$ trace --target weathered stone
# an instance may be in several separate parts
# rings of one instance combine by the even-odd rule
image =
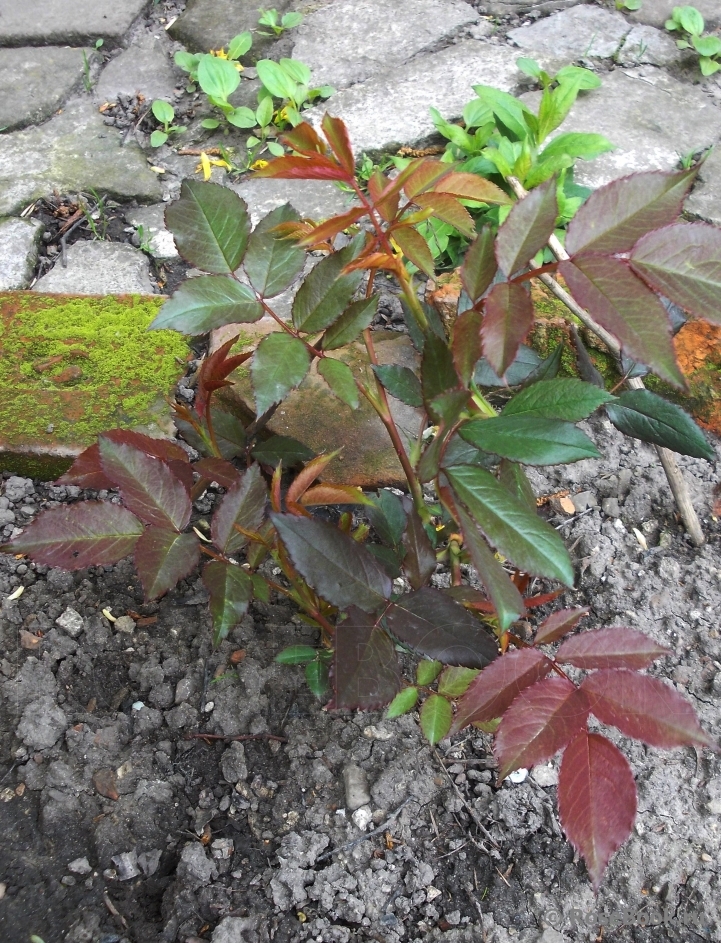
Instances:
[[[38,750],[49,749],[55,744],[66,728],[68,723],[66,714],[55,702],[51,695],[44,695],[29,703],[23,712],[20,723],[17,729],[17,735],[27,746]]]
[[[698,180],[691,195],[686,201],[685,208],[691,214],[716,225],[721,225],[721,149],[717,147],[713,150],[700,169]]]
[[[635,25],[627,35],[618,57],[619,64],[626,66],[633,66],[649,64],[661,67],[674,65],[693,61],[694,53],[678,49],[676,43],[669,32],[663,31],[644,25]]]
[[[472,84],[488,84],[507,92],[514,91],[523,77],[515,63],[519,53],[515,49],[474,40],[465,40],[438,52],[417,58],[406,65],[400,74],[379,74],[332,97],[328,103],[305,112],[308,119],[318,127],[326,110],[345,121],[356,153],[377,151],[405,144],[421,143],[436,133],[428,108],[435,106],[449,120],[460,115],[464,106],[473,95]]]
[[[138,230],[139,244],[155,258],[162,261],[180,258],[172,233],[165,226],[165,215],[166,204],[157,204],[155,205],[128,210],[125,215],[128,222]]]
[[[630,18],[637,22],[650,25],[662,29],[667,19],[669,19],[675,6],[684,5],[676,0],[643,0],[640,9],[629,14]],[[716,0],[693,0],[692,5],[701,13],[705,20],[707,30],[715,27],[721,24],[721,4]]]
[[[479,14],[464,0],[395,0],[390,17],[385,0],[337,0],[307,17],[295,34],[293,57],[305,63],[312,70],[314,81],[342,88],[365,80],[375,73],[395,67],[454,33],[461,27],[477,21]]]
[[[185,359],[189,352],[184,338],[172,331],[145,333],[162,302],[162,298],[59,296],[23,292],[0,295],[0,331],[4,351],[0,366],[0,463],[3,469],[50,480],[63,472],[79,452],[93,442],[99,432],[116,427],[133,427],[152,435],[173,434],[174,429],[166,399],[183,370],[175,358]]]
[[[53,192],[72,192],[94,190],[120,199],[136,199],[142,203],[158,201],[161,197],[160,187],[141,150],[133,141],[122,147],[120,132],[104,125],[102,117],[89,99],[81,99],[68,106],[63,113],[37,128],[0,135],[0,214],[7,215],[17,212],[30,202]]]
[[[38,221],[15,218],[11,218],[0,221],[0,292],[27,288],[32,278],[38,255],[38,244],[44,227]]]
[[[352,202],[351,197],[334,187],[332,183],[324,181],[276,179],[249,177],[239,184],[230,186],[246,203],[253,225],[274,209],[289,202],[301,216],[317,220],[323,220],[348,210]]]
[[[721,109],[717,108],[701,89],[683,84],[657,69],[643,67],[632,72],[617,70],[604,77],[601,88],[580,95],[562,127],[561,132],[586,132],[603,134],[615,145],[617,149],[590,162],[579,161],[575,169],[575,180],[587,186],[598,187],[618,177],[645,170],[670,170],[678,165],[679,154],[705,149],[716,143],[721,136]],[[529,93],[522,98],[534,106],[538,97],[537,93]]]
[[[34,0],[31,7],[16,0],[0,0],[0,46],[67,45],[93,45],[97,39],[102,38],[108,47],[120,44],[135,19],[149,6],[150,0],[43,0]]]
[[[611,13],[597,7],[577,6],[538,20],[534,24],[512,30],[508,34],[508,38],[524,51],[551,56],[566,57],[572,60],[582,57],[597,58],[609,58],[614,56],[630,28],[630,24],[618,13]]]
[[[342,447],[341,455],[327,466],[322,476],[323,481],[344,483],[370,488],[378,486],[397,486],[405,482],[401,466],[385,429],[374,411],[362,396],[358,410],[353,410],[335,398],[323,379],[317,373],[314,362],[310,372],[299,388],[285,399],[267,426],[270,432],[295,438],[317,452]],[[376,353],[380,364],[394,363],[417,369],[418,359],[407,335],[377,330],[374,335]],[[229,409],[245,419],[254,414],[254,403],[249,371],[242,366],[230,376],[234,384],[218,393]],[[230,337],[240,334],[237,350],[254,346],[266,334],[277,329],[276,323],[265,318],[253,325],[231,325],[213,333],[213,347]],[[410,441],[417,434],[420,411],[389,397],[394,418],[403,438]],[[368,361],[363,343],[358,342],[328,353],[347,363],[355,374],[368,371]]]
[[[116,101],[119,94],[132,95],[140,92],[148,100],[159,98],[170,99],[174,89],[182,79],[183,74],[173,63],[167,38],[163,30],[162,38],[143,32],[131,46],[109,62],[103,70],[95,88],[96,96],[103,101]]]
[[[183,12],[169,30],[171,37],[183,43],[191,51],[207,51],[224,47],[232,37],[247,30],[257,30],[260,5],[257,0],[189,0]],[[247,58],[252,61],[263,57],[262,51],[270,45],[271,39],[255,32],[253,38],[253,46]],[[279,0],[273,3],[273,8],[282,13],[295,8],[303,9],[304,3],[291,0]]]
[[[154,295],[153,287],[149,277],[149,262],[147,256],[138,249],[126,244],[95,241],[81,241],[67,248],[66,255],[67,267],[63,267],[62,260],[58,259],[54,268],[38,280],[33,289],[39,292],[99,295],[118,294]]]
[[[95,54],[92,50],[49,46],[41,48],[16,48],[0,49],[0,130],[10,131],[45,120],[60,107],[74,89],[80,85],[84,72],[83,53],[90,62]]]
[[[477,7],[480,13],[499,15],[518,14],[525,13],[531,10],[547,13],[564,9],[577,5],[579,0],[539,0],[503,0],[485,0]],[[580,0],[581,3],[590,1],[588,0]]]

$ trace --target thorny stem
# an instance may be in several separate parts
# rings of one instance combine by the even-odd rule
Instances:
[[[682,519],[693,544],[699,548],[705,541],[705,536],[690,497],[687,484],[684,479],[673,452],[657,444],[655,447],[680,513]],[[620,357],[621,349],[617,340],[591,317],[558,283],[553,277],[546,273],[538,275],[542,283],[578,317],[584,325],[603,341],[615,357]],[[556,236],[552,235],[547,242],[552,251],[560,261],[567,261],[570,257]],[[507,179],[515,194],[521,199],[528,193],[517,178],[510,175]],[[629,389],[645,389],[644,382],[639,378],[629,378],[626,382]]]

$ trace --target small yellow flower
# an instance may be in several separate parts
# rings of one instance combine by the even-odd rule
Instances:
[[[232,169],[227,161],[220,159],[210,158],[207,153],[201,151],[200,161],[195,170],[196,174],[202,171],[205,182],[210,178],[213,166],[223,167],[228,170]]]
[[[251,165],[249,169],[255,171],[259,170],[263,168],[268,165],[268,161],[260,159],[258,159]]]
[[[228,56],[224,48],[220,48],[217,50],[210,50],[210,54],[215,57],[227,60]]]

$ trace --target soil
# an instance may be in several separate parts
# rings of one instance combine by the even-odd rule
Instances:
[[[232,636],[213,652],[203,583],[191,576],[158,603],[146,604],[130,561],[71,574],[4,555],[0,557],[1,614],[0,711],[0,940],[21,941],[36,933],[46,943],[243,943],[319,941],[473,941],[543,943],[602,939],[613,943],[720,939],[721,760],[709,751],[654,751],[610,733],[631,759],[639,791],[639,821],[629,843],[614,857],[597,899],[593,896],[585,870],[561,832],[555,806],[557,762],[497,785],[489,737],[467,730],[432,752],[424,742],[413,715],[387,722],[381,713],[328,712],[309,694],[300,670],[274,665],[273,656],[286,644],[314,641],[314,634],[285,602],[257,603]],[[577,564],[578,586],[552,605],[590,605],[586,628],[620,623],[640,629],[673,648],[674,654],[652,671],[690,698],[711,735],[721,735],[721,645],[717,617],[721,607],[721,523],[710,515],[720,468],[692,458],[681,461],[708,538],[704,548],[693,549],[680,528],[652,448],[624,438],[602,419],[588,426],[605,458],[532,474],[538,495],[569,489],[578,513],[543,510],[565,537]],[[6,538],[43,508],[84,499],[85,492],[6,476],[0,490],[0,517]],[[209,515],[217,491],[196,503],[199,518]]]

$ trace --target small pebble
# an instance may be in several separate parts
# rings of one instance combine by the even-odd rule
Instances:
[[[68,870],[74,874],[81,875],[81,876],[90,873],[91,867],[86,857],[75,859],[68,864]]]
[[[352,816],[352,819],[357,828],[364,832],[367,829],[372,820],[372,814],[368,806],[363,806],[355,811]]]
[[[524,768],[521,768],[510,773],[508,778],[511,782],[515,784],[519,784],[524,782],[528,776],[528,770]]]
[[[117,618],[113,624],[116,631],[128,633],[133,633],[136,626],[135,621],[129,616],[125,615]]]

